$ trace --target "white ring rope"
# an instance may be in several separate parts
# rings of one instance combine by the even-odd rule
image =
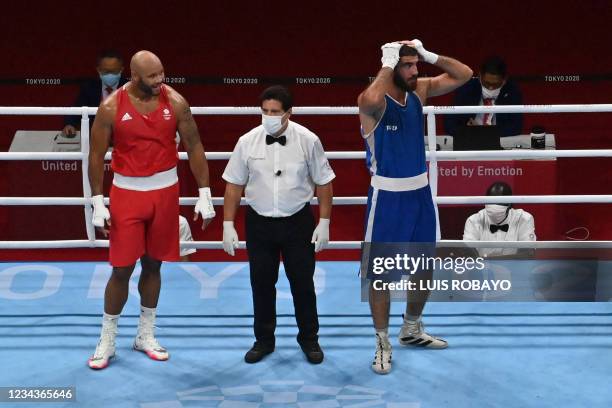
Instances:
[[[523,159],[539,159],[563,157],[612,157],[612,149],[556,150],[543,150],[514,149],[502,151],[440,151],[436,152],[437,161],[473,160],[484,161],[506,159],[504,160]],[[0,152],[0,161],[28,161],[51,160],[82,160],[84,156],[81,152]],[[335,151],[333,152],[326,152],[327,159],[365,159],[366,156],[364,151]],[[231,157],[231,152],[205,152],[207,160],[227,160]],[[186,152],[179,152],[179,160],[185,160],[188,158]],[[105,160],[111,160],[111,154],[110,152],[105,155]],[[430,152],[426,152],[426,158],[430,159]]]
[[[601,204],[612,203],[612,195],[534,195],[520,196],[504,196],[502,201],[505,203],[530,203],[534,204],[565,203],[597,203]],[[39,205],[62,206],[82,205],[91,204],[91,199],[80,197],[0,197],[0,205],[13,206],[35,206]],[[437,204],[448,205],[496,204],[500,202],[500,198],[493,196],[438,196],[435,200]],[[333,197],[333,205],[365,205],[367,202],[367,197],[345,197]],[[197,198],[191,197],[179,197],[179,205],[195,205]],[[223,205],[223,197],[212,197],[213,205],[218,206]],[[313,198],[310,203],[314,206],[318,204],[317,200]],[[246,205],[246,201],[244,197],[240,200],[240,205]],[[107,196],[104,203],[109,204],[109,200]]]
[[[612,241],[474,241],[452,240],[441,240],[436,243],[436,247],[463,248],[517,248],[550,249],[607,249],[612,248]],[[0,241],[0,249],[34,249],[53,248],[57,249],[62,248],[108,248],[109,244],[108,240],[58,240],[54,241]],[[222,241],[180,241],[181,248],[212,249],[222,249]],[[329,249],[360,249],[363,241],[330,241],[326,248]],[[238,248],[245,249],[246,245],[245,241],[240,241]]]
[[[449,106],[425,106],[422,113],[427,115],[429,148],[426,155],[434,172],[438,161],[466,160],[537,159],[564,157],[612,157],[612,149],[558,150],[455,151],[435,151],[435,114],[499,113],[573,113],[612,112],[612,104],[574,104],[566,105]],[[0,241],[0,249],[60,248],[87,248],[108,247],[108,240],[96,240],[91,221],[90,188],[85,172],[83,178],[84,197],[0,197],[0,205],[84,205],[88,240],[26,241]],[[82,168],[88,167],[89,117],[97,112],[97,107],[0,107],[0,115],[81,115],[81,152],[0,152],[0,161],[63,160],[82,160]],[[513,241],[499,242],[440,240],[437,246],[465,246],[469,243],[469,247],[548,248],[612,248],[612,241],[548,241],[526,242]],[[508,196],[502,201],[510,203],[612,203],[612,195],[532,195],[528,196]],[[260,107],[191,107],[193,115],[257,115],[261,113]],[[292,113],[306,115],[358,115],[358,107],[321,107],[294,107]],[[456,205],[498,203],[500,198],[485,196],[438,196],[434,193],[436,203]],[[365,159],[365,151],[338,151],[325,153],[329,159]],[[180,243],[182,248],[222,249],[222,241],[197,241]],[[366,197],[334,197],[333,205],[362,205],[366,203]],[[361,241],[329,242],[329,249],[355,249],[361,247]],[[231,152],[206,152],[207,160],[228,160]],[[181,197],[178,202],[182,205],[194,205],[197,198]],[[213,198],[213,205],[223,205],[223,197]],[[431,191],[437,190],[437,174],[431,174],[431,181],[436,184]],[[180,160],[187,160],[187,154],[182,151],[179,155]],[[109,161],[111,155],[107,152],[105,159]],[[244,248],[246,243],[240,242],[240,248]],[[243,197],[240,205],[246,205]],[[311,204],[318,204],[314,198]]]
[[[423,106],[423,113],[446,114],[493,113],[579,113],[612,112],[612,104],[562,104],[558,105],[504,105],[482,106]],[[14,107],[0,106],[0,115],[95,115],[98,107]],[[221,107],[190,107],[193,115],[257,115],[262,113],[259,106],[247,107],[238,107],[225,106]],[[320,106],[310,107],[292,107],[293,114],[312,115],[358,115],[358,108],[353,106]]]

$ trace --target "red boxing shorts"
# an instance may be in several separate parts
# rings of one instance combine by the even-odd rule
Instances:
[[[162,261],[179,261],[179,190],[178,183],[169,187],[148,191],[138,191],[125,189],[112,185],[110,193],[110,262],[112,266],[117,267],[131,266],[145,253],[151,258]]]

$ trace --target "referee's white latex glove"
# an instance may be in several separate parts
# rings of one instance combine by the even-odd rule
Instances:
[[[410,41],[412,45],[417,51],[421,59],[426,62],[431,64],[435,64],[439,58],[438,54],[428,51],[424,48],[423,44],[419,39],[415,39]],[[411,44],[406,44],[409,45]]]
[[[92,222],[95,227],[104,228],[105,226],[105,221],[107,221],[110,226],[110,213],[104,204],[104,199],[103,195],[97,195],[92,197],[93,213]]]
[[[329,228],[330,220],[328,219],[320,218],[319,222],[313,233],[311,243],[315,243],[315,252],[319,252],[324,249],[327,245],[329,241]]]
[[[234,226],[234,221],[223,221],[223,248],[225,252],[232,256],[236,255],[234,249],[238,248],[239,242],[238,235],[236,230]]]
[[[202,230],[209,224],[211,219],[215,217],[216,214],[212,202],[211,191],[209,187],[199,188],[199,197],[194,209],[194,216],[193,220],[196,221],[201,213],[203,221]]]
[[[399,61],[399,51],[402,46],[402,44],[395,42],[387,43],[381,46],[382,54],[381,63],[382,61],[382,67],[388,67],[394,69]]]

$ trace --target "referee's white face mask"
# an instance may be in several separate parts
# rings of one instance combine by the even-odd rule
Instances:
[[[486,204],[485,207],[485,211],[491,223],[495,224],[499,224],[505,220],[508,214],[510,207],[506,205],[494,204]]]
[[[268,115],[262,114],[262,124],[266,132],[271,135],[275,135],[278,131],[279,132],[283,125],[283,120],[284,115],[277,116],[275,115]]]

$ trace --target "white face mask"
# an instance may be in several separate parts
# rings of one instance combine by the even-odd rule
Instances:
[[[282,127],[282,120],[283,116],[274,116],[262,114],[262,124],[266,132],[271,135],[275,135]]]
[[[482,90],[482,97],[483,99],[487,99],[491,98],[496,100],[499,95],[501,90],[501,87],[493,90],[490,90],[483,86],[481,86]]]
[[[485,210],[487,215],[489,219],[492,224],[499,224],[506,219],[508,213],[509,207],[505,205],[493,204],[485,205]]]

